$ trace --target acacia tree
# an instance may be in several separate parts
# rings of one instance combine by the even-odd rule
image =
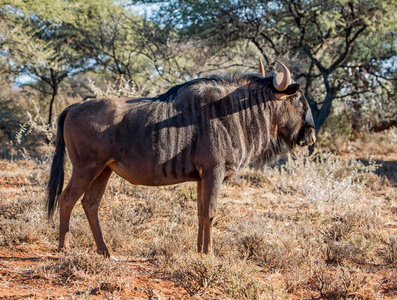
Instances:
[[[131,1],[135,3],[155,3],[159,6],[158,13],[151,16],[154,21],[179,29],[180,37],[189,40],[193,39],[202,41],[202,45],[217,53],[221,49],[234,47],[238,42],[245,41],[253,45],[263,56],[266,63],[271,67],[275,58],[284,60],[296,74],[296,79],[300,81],[312,110],[318,132],[330,113],[332,102],[339,98],[351,99],[358,98],[362,95],[374,97],[373,91],[380,86],[389,87],[388,80],[395,78],[395,66],[387,61],[396,56],[396,8],[392,0],[330,1],[321,0],[313,1],[296,0],[269,1],[251,0],[235,1],[231,0],[205,1],[184,0],[182,1]],[[394,97],[392,93],[388,93],[389,97]]]
[[[81,36],[81,45],[88,54],[96,59],[96,65],[108,70],[116,75],[122,75],[127,79],[133,79],[143,88],[150,88],[156,85],[160,90],[165,86],[181,81],[191,79],[193,75],[192,69],[198,70],[197,66],[190,63],[190,56],[194,54],[197,61],[197,53],[193,54],[194,42],[179,43],[177,32],[173,27],[166,24],[152,22],[135,15],[133,9],[114,6],[105,8],[96,1],[90,1],[91,3],[84,8],[85,12],[78,14],[73,30],[78,31]]]
[[[48,112],[48,125],[52,122],[54,105],[59,97],[61,87],[65,86],[65,82],[72,82],[76,75],[81,79],[83,74],[88,72],[92,75],[112,80],[121,75],[128,79],[133,79],[144,87],[150,89],[150,81],[157,82],[156,77],[163,78],[162,82],[175,82],[177,67],[170,67],[177,65],[177,56],[171,53],[168,41],[173,32],[144,20],[140,17],[134,15],[133,11],[126,9],[110,0],[86,0],[82,1],[44,0],[23,1],[15,0],[0,0],[0,39],[0,59],[7,61],[13,68],[14,81],[24,75],[23,85],[28,85],[39,91],[41,106],[45,107]]]
[[[18,57],[19,61],[18,70],[19,74],[27,74],[36,80],[24,84],[29,85],[40,92],[44,96],[49,95],[48,110],[48,124],[51,125],[53,114],[54,103],[59,93],[62,81],[78,73],[87,71],[90,67],[89,57],[85,56],[82,52],[74,48],[75,36],[72,32],[65,30],[64,26],[50,23],[45,21],[35,25],[36,28],[40,28],[33,35],[41,42],[45,44],[51,51],[44,61],[36,61],[26,57],[26,53],[20,52],[19,55],[15,55],[14,58]]]
[[[79,42],[78,46],[87,56],[92,58],[96,69],[102,71],[106,71],[114,77],[122,75],[127,79],[141,80],[149,78],[152,61],[145,56],[149,49],[142,47],[140,40],[141,32],[145,26],[143,18],[132,15],[134,14],[120,6],[115,5],[106,0],[96,1],[90,0],[86,0],[84,5],[79,7],[74,24],[69,24],[69,30],[74,32],[78,36]]]
[[[1,46],[2,58],[9,61],[14,68],[14,76],[26,75],[32,80],[25,80],[23,84],[28,85],[39,91],[43,99],[47,100],[49,95],[48,110],[48,124],[51,124],[54,103],[59,92],[61,82],[75,73],[83,70],[86,60],[81,51],[77,51],[74,47],[74,33],[65,29],[65,24],[73,23],[75,18],[74,11],[76,7],[74,3],[60,0],[30,1],[18,1],[4,1],[4,5],[0,11],[0,15],[5,21],[0,29],[3,38]]]

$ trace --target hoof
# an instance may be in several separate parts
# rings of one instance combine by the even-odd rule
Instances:
[[[110,256],[110,254],[108,250],[107,249],[103,250],[98,249],[97,252],[98,254],[102,255],[107,258],[111,257]]]
[[[59,253],[69,253],[70,251],[71,250],[64,247],[60,248],[57,248],[56,252],[57,251]]]

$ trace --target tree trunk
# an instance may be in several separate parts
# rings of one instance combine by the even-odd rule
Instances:
[[[331,89],[327,89],[327,93],[322,106],[321,109],[318,109],[317,106],[312,109],[312,112],[315,125],[316,135],[317,135],[325,122],[331,111],[332,102],[335,98],[335,94],[333,93]],[[309,153],[312,154],[314,150],[316,144],[312,144],[314,145],[309,146]]]
[[[50,71],[51,75],[51,81],[50,85],[52,89],[52,94],[50,102],[48,120],[48,125],[51,126],[51,123],[53,111],[53,105],[58,92],[58,85],[60,81],[58,81],[57,74],[57,72],[53,69],[51,67]]]
[[[319,132],[324,123],[326,119],[329,115],[331,111],[332,102],[335,98],[335,97],[334,93],[330,92],[327,92],[327,94],[323,103],[323,104],[316,117],[314,117],[316,132],[317,133]]]
[[[48,124],[49,125],[51,126],[51,123],[53,111],[53,106],[55,99],[57,95],[57,91],[58,87],[56,84],[54,87],[53,85],[53,92],[51,98],[49,107]]]

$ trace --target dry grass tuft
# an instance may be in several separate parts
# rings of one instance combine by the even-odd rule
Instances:
[[[36,199],[26,196],[7,199],[3,199],[0,203],[0,245],[8,246],[24,244],[38,244],[50,239],[55,238],[55,233],[54,226],[49,226],[45,216],[44,204]]]
[[[93,295],[99,295],[103,293],[111,293],[109,294],[119,293],[130,286],[130,277],[126,277],[128,270],[124,268],[123,263],[117,262],[110,260],[104,260],[102,256],[96,254],[85,252],[73,251],[70,253],[61,253],[57,260],[49,259],[41,265],[30,270],[30,278],[42,278],[56,285],[64,285],[68,283],[74,283],[83,287],[83,292],[80,291],[77,296],[82,294]]]
[[[384,261],[387,264],[397,265],[397,237],[396,235],[392,236],[390,235],[386,238],[388,239],[383,239],[381,240],[382,246],[377,252],[379,255]]]
[[[313,275],[312,286],[319,291],[322,298],[327,299],[374,299],[376,294],[368,284],[367,276],[365,274],[361,269],[354,267],[341,266],[331,267],[322,265],[315,270]]]
[[[263,288],[257,279],[254,277],[257,272],[253,266],[244,262],[239,263],[229,258],[217,258],[211,255],[196,255],[191,255],[185,256],[183,260],[179,260],[174,267],[176,269],[172,273],[173,280],[183,287],[188,293],[191,296],[199,294],[204,296],[207,291],[215,288],[222,293],[234,299],[257,299],[262,292]]]

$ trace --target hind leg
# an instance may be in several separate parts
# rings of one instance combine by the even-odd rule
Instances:
[[[91,183],[82,200],[82,204],[92,231],[97,248],[97,252],[104,255],[104,256],[109,258],[110,254],[106,245],[103,238],[102,233],[99,222],[98,215],[99,204],[105,190],[107,183],[112,171],[109,167],[106,167],[98,177]]]
[[[86,191],[94,179],[102,170],[93,169],[89,170],[79,169],[78,170],[74,168],[71,178],[67,186],[64,190],[59,197],[60,220],[59,235],[59,250],[65,249],[69,250],[70,246],[69,245],[70,236],[69,227],[71,213],[74,206],[77,201]]]
[[[198,229],[197,246],[197,250],[199,253],[203,252],[204,235],[204,231],[203,212],[202,193],[202,182],[198,180],[197,185],[197,195],[198,215],[199,225]]]

